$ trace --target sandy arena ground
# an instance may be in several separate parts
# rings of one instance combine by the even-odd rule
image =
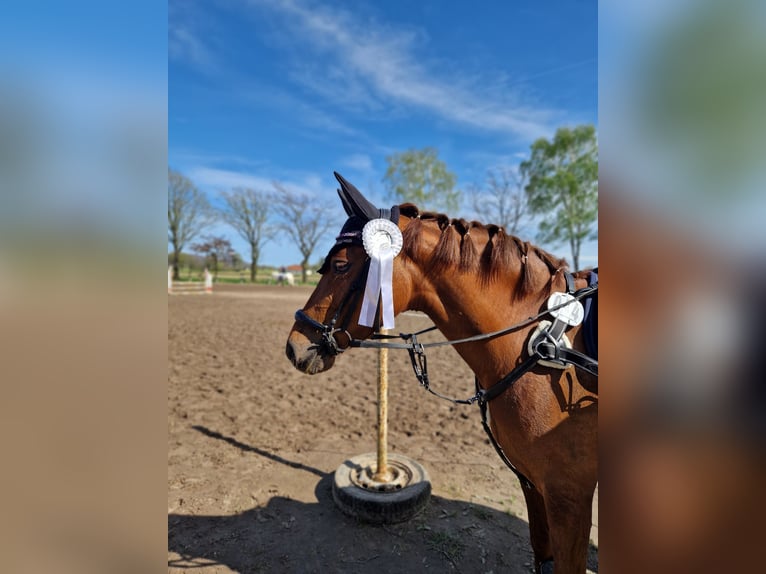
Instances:
[[[503,465],[484,435],[477,406],[452,405],[429,394],[416,383],[406,351],[389,351],[389,452],[401,453],[421,463],[429,472],[434,492],[426,511],[406,523],[384,526],[368,526],[342,514],[331,501],[332,472],[347,458],[376,450],[376,396],[377,350],[355,349],[341,356],[332,370],[309,378],[294,369],[283,353],[295,310],[303,306],[311,290],[303,287],[222,286],[212,295],[169,296],[168,338],[168,566],[171,573],[276,572],[321,573],[402,573],[406,572],[531,573],[532,559],[523,495],[515,476]],[[473,374],[451,348],[437,348],[428,351],[432,386],[444,394],[465,399],[473,393]],[[427,318],[402,314],[397,320],[398,331],[414,331],[430,324]],[[598,572],[595,500],[590,569]],[[427,340],[441,340],[438,332]]]

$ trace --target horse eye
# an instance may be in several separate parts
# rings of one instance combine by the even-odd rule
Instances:
[[[343,273],[347,271],[350,265],[348,261],[342,260],[334,260],[333,263],[333,268],[336,273]]]

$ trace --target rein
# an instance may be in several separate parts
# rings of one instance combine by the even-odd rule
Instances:
[[[456,404],[486,403],[502,393],[524,374],[532,368],[541,360],[552,360],[572,364],[598,377],[598,362],[580,352],[562,347],[559,339],[552,336],[549,331],[544,331],[541,337],[534,345],[534,351],[529,357],[491,387],[485,390],[477,386],[476,394],[466,399],[456,399],[441,394],[431,388],[427,368],[427,359],[424,349],[492,339],[513,332],[537,322],[554,311],[570,305],[572,301],[568,301],[543,311],[520,322],[500,330],[459,339],[427,343],[421,343],[416,339],[419,335],[435,330],[435,326],[413,333],[394,335],[374,334],[373,338],[378,341],[350,339],[349,347],[370,348],[405,349],[409,352],[414,373],[420,384],[433,395]],[[572,294],[575,302],[594,294],[598,288],[598,283],[576,291]],[[382,339],[396,339],[403,339],[406,343],[392,343],[379,341]]]
[[[486,402],[498,396],[540,360],[555,360],[573,364],[598,377],[598,362],[577,351],[560,347],[558,340],[553,338],[548,332],[544,332],[542,337],[535,345],[535,350],[528,359],[517,366],[505,377],[486,390],[478,388],[476,393],[468,399],[454,399],[441,394],[431,388],[427,368],[427,359],[424,349],[487,340],[505,335],[537,322],[554,311],[570,305],[571,301],[559,304],[515,324],[500,330],[459,339],[425,343],[418,342],[417,336],[435,330],[436,325],[414,333],[403,333],[392,335],[376,333],[372,335],[373,340],[354,339],[346,329],[349,317],[341,328],[334,327],[343,310],[353,297],[354,303],[361,292],[361,287],[366,275],[366,266],[370,264],[368,258],[366,265],[339,306],[329,324],[324,324],[309,317],[301,310],[296,311],[295,319],[309,324],[321,333],[323,338],[320,344],[326,351],[334,355],[340,354],[348,348],[370,348],[403,349],[408,351],[416,378],[426,390],[438,397],[459,404],[469,404]],[[595,293],[598,288],[598,283],[573,292],[574,301],[578,301]],[[348,347],[341,347],[334,335],[339,332],[345,334],[349,340]],[[404,343],[387,342],[383,339],[402,339]],[[571,284],[568,276],[567,285]]]

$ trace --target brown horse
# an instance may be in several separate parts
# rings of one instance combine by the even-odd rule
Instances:
[[[597,480],[597,374],[567,365],[556,368],[530,360],[528,340],[547,310],[546,302],[551,293],[586,288],[588,272],[567,273],[565,261],[504,232],[500,227],[446,218],[441,214],[421,213],[411,203],[379,211],[337,173],[342,189],[338,190],[349,217],[321,270],[323,276],[303,309],[298,311],[285,350],[294,367],[311,375],[331,368],[338,353],[357,341],[371,338],[375,329],[359,325],[362,291],[370,266],[370,257],[360,241],[361,230],[368,221],[381,218],[394,222],[402,234],[403,248],[393,261],[393,313],[414,310],[425,312],[449,341],[476,338],[454,346],[476,375],[477,388],[488,390],[512,372],[517,372],[515,379],[487,402],[492,440],[521,479],[528,510],[531,542],[536,560],[536,571],[563,573],[585,573],[593,496]],[[578,326],[565,328],[573,351],[585,350],[584,330]],[[502,334],[487,338],[479,335],[498,331]]]

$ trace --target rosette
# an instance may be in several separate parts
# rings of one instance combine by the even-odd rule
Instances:
[[[402,234],[397,225],[390,220],[381,218],[371,220],[366,223],[362,231],[362,240],[364,248],[371,260],[360,314],[359,325],[373,327],[378,302],[380,298],[383,315],[383,328],[389,329],[394,327],[393,289],[392,285],[393,273],[393,260],[401,250],[403,243]]]

